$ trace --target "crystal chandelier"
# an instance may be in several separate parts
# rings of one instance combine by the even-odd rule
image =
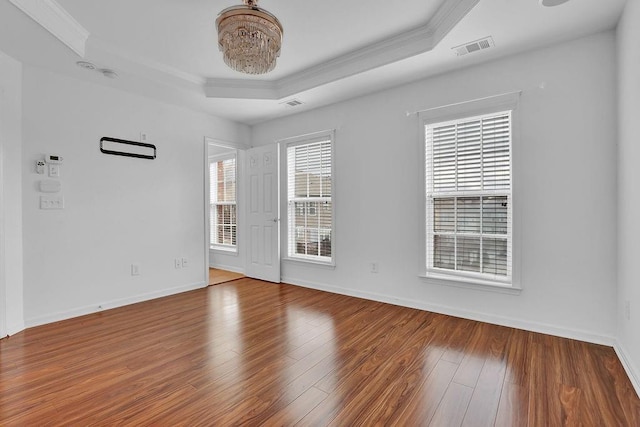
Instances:
[[[257,0],[243,0],[245,5],[233,6],[221,11],[216,20],[219,48],[223,54],[224,62],[231,68],[237,71],[249,74],[262,74],[273,70],[276,64],[276,60],[280,53],[282,41],[283,30],[282,26],[276,17],[267,11],[257,6]]]

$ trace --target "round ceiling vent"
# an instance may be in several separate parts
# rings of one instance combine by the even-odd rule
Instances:
[[[569,0],[540,0],[540,3],[542,6],[549,7],[557,6],[567,2]]]
[[[76,64],[78,67],[89,70],[93,71],[94,70],[97,68],[93,63],[85,61],[77,61]]]
[[[112,79],[114,79],[118,77],[118,75],[114,70],[108,69],[100,69],[99,72],[103,74],[103,76]]]

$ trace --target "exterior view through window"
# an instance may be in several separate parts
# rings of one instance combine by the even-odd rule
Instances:
[[[236,186],[236,158],[234,154],[233,156],[224,158],[218,158],[210,161],[209,165],[210,169],[210,240],[212,248],[231,249],[235,249],[237,242],[237,235],[236,231],[237,225]]]
[[[512,247],[511,141],[511,111],[426,125],[426,166],[427,270],[448,274],[464,275],[492,281],[511,283]]]
[[[332,187],[332,139],[328,137],[316,141],[287,146],[287,185],[288,219],[288,256],[292,258],[300,258],[325,262],[332,262],[332,242],[333,220]]]

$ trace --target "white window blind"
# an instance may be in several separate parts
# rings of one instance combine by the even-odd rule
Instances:
[[[316,260],[324,262],[332,262],[333,207],[332,200],[332,144],[331,137],[317,141],[292,145],[287,146],[288,243],[288,257]]]
[[[426,161],[427,269],[447,273],[468,275],[500,282],[510,282],[512,273],[512,239],[511,148],[512,136],[510,111],[426,125]]]
[[[209,162],[210,170],[210,241],[212,247],[225,247],[231,249],[235,248],[237,244],[237,231],[236,180],[236,156],[230,158],[213,160]]]

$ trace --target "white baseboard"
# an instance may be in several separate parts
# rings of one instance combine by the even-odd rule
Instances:
[[[8,324],[7,327],[7,336],[11,336],[24,330],[25,328],[25,324],[23,323],[17,323],[15,324]]]
[[[596,334],[586,331],[559,327],[547,324],[520,320],[513,318],[471,311],[443,305],[420,302],[377,293],[358,291],[350,289],[305,281],[287,277],[282,277],[282,282],[323,291],[387,303],[427,311],[493,324],[566,338],[613,347],[615,339],[610,336]]]
[[[636,393],[639,398],[640,396],[640,372],[637,368],[633,363],[630,357],[628,357],[628,353],[623,345],[618,341],[616,341],[613,347],[634,388]]]
[[[243,268],[235,266],[231,266],[218,263],[210,263],[210,268],[214,268],[233,272],[241,274],[245,274]]]
[[[146,301],[189,291],[206,287],[209,285],[203,281],[191,284],[157,291],[125,298],[103,302],[98,302],[88,306],[80,307],[62,312],[58,312],[32,318],[26,320],[26,327],[28,328],[73,318],[106,310]]]

